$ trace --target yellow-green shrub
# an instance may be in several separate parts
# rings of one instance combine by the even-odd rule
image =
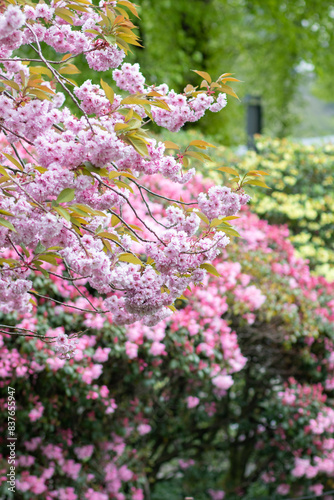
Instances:
[[[334,145],[329,144],[317,146],[296,143],[286,139],[275,139],[259,136],[256,139],[257,152],[249,151],[242,155],[238,154],[231,149],[221,146],[211,149],[209,153],[214,163],[203,164],[193,159],[190,166],[195,166],[206,176],[213,177],[215,181],[221,180],[228,184],[228,174],[218,172],[217,168],[224,166],[233,167],[241,173],[257,170],[264,171],[269,174],[265,179],[271,190],[260,187],[252,187],[252,199],[251,210],[255,212],[262,218],[276,224],[287,224],[290,231],[290,238],[298,252],[304,258],[309,259],[311,268],[318,274],[323,275],[328,279],[334,279]],[[194,133],[190,130],[177,135],[181,154],[194,138]],[[164,134],[164,139],[173,140],[172,134]],[[204,137],[202,138],[214,143],[214,139]]]
[[[253,209],[262,217],[273,223],[286,223],[291,231],[291,239],[301,256],[310,260],[311,265],[317,273],[325,275],[330,278],[334,278],[334,193],[333,189],[334,179],[334,145],[329,144],[321,146],[306,145],[295,143],[285,139],[281,140],[258,137],[256,143],[258,153],[248,152],[238,164],[243,169],[249,170],[253,168],[267,171],[270,175],[266,180],[272,190],[263,190],[257,189],[253,199]]]

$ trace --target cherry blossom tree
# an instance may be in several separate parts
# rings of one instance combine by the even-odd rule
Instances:
[[[217,112],[226,106],[226,94],[236,95],[226,83],[237,80],[228,73],[222,74],[215,83],[207,73],[198,71],[200,87],[186,86],[182,94],[177,94],[165,85],[153,86],[146,83],[138,65],[122,62],[131,46],[140,44],[129,16],[138,16],[136,6],[127,0],[93,3],[88,0],[75,0],[41,3],[4,1],[1,8],[0,31],[0,127],[3,134],[0,174],[0,233],[1,247],[0,310],[5,313],[31,311],[36,297],[42,296],[41,290],[32,288],[31,272],[40,272],[47,276],[56,274],[50,267],[63,263],[61,278],[74,286],[84,280],[102,297],[95,313],[113,315],[113,322],[129,325],[139,320],[151,326],[170,316],[174,310],[174,302],[189,286],[203,282],[208,271],[216,273],[210,262],[217,257],[230,241],[229,236],[236,234],[228,221],[237,217],[240,207],[251,199],[242,186],[252,183],[264,184],[262,172],[251,172],[241,179],[233,170],[233,187],[211,186],[208,192],[200,192],[185,199],[173,195],[176,185],[186,185],[196,173],[190,162],[194,159],[207,160],[209,156],[202,151],[214,146],[204,141],[194,140],[182,152],[175,143],[158,141],[148,131],[151,122],[176,133],[185,123],[197,121],[207,112]],[[84,57],[89,67],[99,74],[95,83],[87,80],[79,87],[71,77],[80,71],[73,63],[77,56]],[[71,336],[56,339],[59,355],[70,358],[74,350],[78,331]],[[170,187],[170,195],[148,187],[147,178],[162,175]],[[154,216],[154,206],[168,202],[169,206],[165,213]],[[89,310],[89,299],[83,294],[82,312]],[[139,200],[145,208],[140,214],[137,208]],[[107,72],[103,80],[100,72]]]

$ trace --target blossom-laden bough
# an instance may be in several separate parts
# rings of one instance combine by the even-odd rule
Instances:
[[[47,276],[55,271],[49,268],[62,262],[62,278],[74,285],[84,278],[103,298],[98,313],[113,313],[115,321],[130,324],[140,320],[149,325],[155,324],[172,314],[175,300],[191,285],[203,282],[208,271],[216,272],[210,263],[229,242],[229,235],[236,235],[229,222],[250,199],[242,187],[250,183],[264,183],[261,172],[253,172],[236,183],[233,188],[218,186],[187,200],[149,189],[145,177],[160,174],[173,186],[188,183],[195,173],[190,163],[192,159],[208,160],[209,156],[202,151],[213,146],[205,141],[193,140],[183,152],[174,142],[159,142],[151,136],[146,126],[151,122],[176,132],[186,123],[197,121],[208,111],[217,112],[226,106],[226,94],[236,95],[227,83],[237,80],[228,73],[222,74],[215,83],[207,72],[195,71],[203,80],[199,87],[187,86],[181,95],[164,85],[147,85],[138,65],[122,62],[130,46],[140,44],[129,15],[139,16],[135,5],[126,0],[92,3],[88,0],[58,1],[38,3],[9,0],[3,3],[0,24],[0,128],[3,134],[0,173],[0,243],[1,251],[0,308],[2,312],[17,311],[21,313],[31,310],[35,296],[41,295],[39,290],[32,289],[31,272],[40,272]],[[96,83],[87,80],[79,87],[71,76],[80,72],[73,62],[78,55],[83,55],[89,66],[97,72],[112,70],[113,80],[122,91],[116,94],[110,82],[110,72]],[[168,202],[171,206],[165,219],[153,218],[153,206]],[[57,339],[60,355],[70,357],[73,349],[66,351],[62,339]],[[146,214],[138,212],[136,206],[138,198],[145,206]],[[47,56],[53,48],[56,54],[52,59]]]

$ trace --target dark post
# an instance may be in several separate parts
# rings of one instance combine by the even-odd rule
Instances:
[[[256,150],[254,139],[254,134],[262,134],[262,113],[261,96],[255,96],[247,95],[245,101],[247,105],[247,145],[248,149]]]

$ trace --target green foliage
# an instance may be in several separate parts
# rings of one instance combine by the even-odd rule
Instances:
[[[265,132],[281,137],[287,135],[298,118],[291,106],[294,101],[301,100],[299,85],[304,76],[296,71],[298,64],[303,60],[314,63],[318,86],[329,88],[334,65],[334,58],[328,48],[332,42],[333,32],[332,2],[325,0],[246,1],[242,0],[179,0],[175,2],[168,0],[142,0],[141,5],[139,27],[145,50],[135,49],[135,55],[149,83],[167,82],[174,90],[182,91],[191,69],[197,68],[207,71],[215,77],[227,68],[238,75],[246,83],[238,86],[238,94],[242,99],[246,93],[262,96],[265,110]],[[201,122],[206,134],[214,135],[225,144],[237,144],[245,141],[244,130],[244,106],[234,102],[230,107],[229,116],[210,116]]]

